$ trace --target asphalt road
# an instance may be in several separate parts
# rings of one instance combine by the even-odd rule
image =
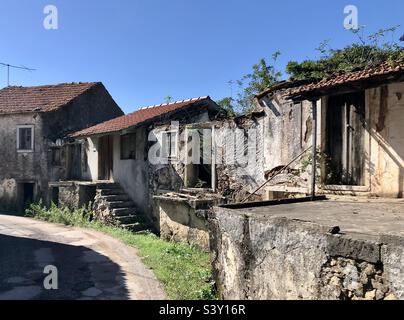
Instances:
[[[165,299],[165,294],[152,272],[143,265],[134,248],[125,245],[116,239],[95,231],[46,223],[26,218],[4,215],[0,215],[0,300],[58,300],[62,299],[75,300],[142,300]],[[44,270],[48,266],[49,270]]]

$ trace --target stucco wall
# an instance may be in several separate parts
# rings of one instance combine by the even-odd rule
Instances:
[[[265,152],[264,158],[265,170],[271,170],[279,166],[286,165],[295,157],[304,150],[311,146],[312,142],[312,121],[311,102],[305,101],[296,104],[289,100],[285,100],[281,95],[281,93],[277,93],[270,99],[267,98],[263,100],[264,110],[266,115],[264,124]],[[296,162],[292,167],[297,167],[300,162]]]
[[[114,135],[114,148],[113,163],[114,161],[113,170],[113,177],[114,181],[119,183],[124,189],[137,206],[141,213],[148,213],[150,204],[148,189],[148,176],[147,172],[148,166],[145,160],[145,151],[147,141],[146,128],[138,128],[136,131],[136,143],[137,147],[136,152],[136,159],[121,160],[121,155],[120,134]]]
[[[382,87],[366,91],[370,109],[370,154],[371,192],[379,196],[398,197],[403,197],[404,181],[404,82],[391,84],[385,87],[382,93]]]

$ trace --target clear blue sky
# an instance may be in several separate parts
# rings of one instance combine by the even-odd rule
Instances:
[[[39,70],[35,72],[12,71],[11,84],[24,86],[67,82],[90,81],[102,81],[115,99],[125,112],[133,111],[141,106],[161,103],[168,94],[176,100],[209,94],[214,100],[230,95],[228,81],[238,79],[250,71],[252,65],[262,57],[270,58],[272,53],[277,50],[282,52],[278,67],[282,69],[288,60],[299,60],[316,57],[315,49],[322,40],[330,39],[332,47],[341,47],[353,41],[353,34],[343,29],[344,5],[355,4],[359,10],[359,25],[365,25],[369,32],[380,28],[403,24],[396,36],[398,39],[404,32],[404,0],[371,1],[367,0],[309,0],[305,1],[287,0],[276,1],[266,0],[54,0],[0,0],[0,62],[29,66]],[[43,28],[43,8],[49,4],[57,5],[59,12],[59,29],[50,31]],[[0,87],[6,86],[6,70],[0,67]]]

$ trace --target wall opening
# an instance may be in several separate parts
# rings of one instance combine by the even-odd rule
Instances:
[[[191,136],[188,137],[188,143],[193,143],[192,150],[193,155],[191,152],[191,148],[187,156],[192,159],[195,163],[191,163],[186,165],[185,170],[185,187],[190,188],[194,188],[213,189],[213,167],[212,162],[213,158],[212,135],[212,130],[208,129],[204,129],[202,130],[197,130],[199,137],[199,146],[195,145],[195,142]],[[199,148],[199,150],[195,150],[195,148]]]
[[[58,205],[59,203],[59,187],[53,187],[51,190],[51,200],[53,204]]]
[[[19,205],[18,205],[20,213],[24,213],[26,209],[28,209],[30,205],[34,202],[35,198],[35,183],[27,183],[23,182],[18,184],[18,196]]]

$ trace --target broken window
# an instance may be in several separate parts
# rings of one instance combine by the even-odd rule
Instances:
[[[121,135],[121,160],[137,159],[136,158],[136,135],[135,133],[131,133],[129,134]]]
[[[20,151],[33,151],[34,147],[34,143],[33,130],[34,132],[33,126],[27,125],[25,126],[19,126],[17,129],[17,150]]]
[[[177,158],[177,154],[178,142],[177,144],[178,135],[177,131],[167,131],[162,133],[162,151],[163,157],[170,159],[174,159]]]

